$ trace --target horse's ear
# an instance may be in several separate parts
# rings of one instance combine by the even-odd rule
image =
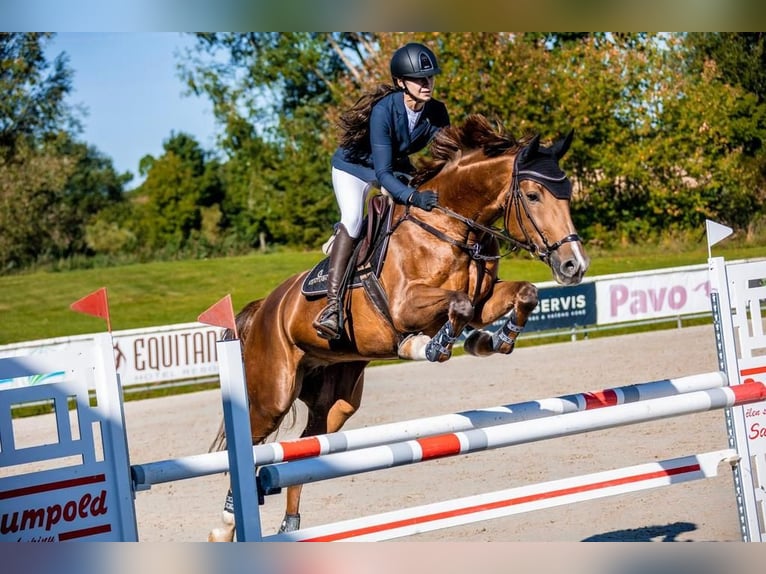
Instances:
[[[559,140],[552,145],[552,150],[556,158],[560,160],[564,156],[568,150],[571,144],[573,137],[574,133],[574,129],[571,129],[567,135],[563,139]]]
[[[524,147],[520,153],[519,160],[520,163],[523,163],[528,160],[536,154],[539,148],[540,137],[539,133],[533,137],[533,138],[528,145]]]

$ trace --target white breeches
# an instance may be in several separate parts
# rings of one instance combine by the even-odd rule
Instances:
[[[375,182],[368,183],[348,173],[333,167],[331,172],[334,191],[341,215],[340,221],[346,229],[350,237],[357,239],[360,235],[363,219],[365,202],[370,189],[374,186]]]

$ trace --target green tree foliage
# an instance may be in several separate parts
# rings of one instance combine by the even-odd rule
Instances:
[[[192,92],[206,94],[213,103],[214,113],[224,129],[221,146],[228,159],[224,168],[226,191],[223,210],[223,222],[232,237],[253,245],[268,241],[301,246],[316,246],[325,239],[338,215],[330,180],[330,157],[336,141],[332,119],[327,113],[344,94],[337,81],[347,75],[358,76],[367,56],[373,52],[371,34],[290,33],[198,34],[196,55],[184,67],[184,75]]]
[[[31,265],[42,258],[55,256],[56,237],[58,228],[55,213],[60,208],[63,189],[71,172],[71,162],[66,158],[58,157],[46,150],[32,149],[26,144],[18,142],[15,146],[13,160],[0,163],[0,255],[0,270],[5,272]]]
[[[750,157],[745,150],[757,150],[765,135],[762,110],[755,94],[740,86],[729,84],[713,60],[701,68],[689,67],[685,35],[619,34],[486,34],[437,34],[416,36],[437,48],[444,72],[437,81],[437,90],[448,103],[454,122],[466,113],[479,112],[502,119],[510,131],[518,135],[534,131],[552,139],[574,127],[577,139],[563,164],[576,181],[574,211],[579,230],[588,238],[634,241],[657,236],[658,232],[681,232],[700,229],[707,216],[743,229],[763,204],[763,178],[759,173],[761,151]],[[400,35],[380,41],[388,52],[410,36]]]
[[[125,178],[115,173],[109,161],[92,148],[72,139],[78,128],[76,119],[63,100],[71,88],[71,73],[66,64],[66,57],[60,56],[50,63],[43,52],[50,34],[4,34],[0,36],[0,115],[0,230],[0,272],[23,267],[46,260],[55,260],[87,252],[84,226],[93,215],[111,203],[119,202]]]
[[[55,209],[55,227],[57,235],[57,252],[59,257],[69,257],[90,252],[86,235],[87,226],[101,210],[123,205],[124,200],[123,189],[132,177],[129,173],[117,174],[111,160],[94,147],[71,139],[67,137],[57,145],[56,156],[69,159],[72,166],[71,172],[62,189],[62,194]]]
[[[634,241],[654,237],[660,232],[682,233],[699,228],[708,216],[743,229],[763,205],[762,143],[764,132],[759,92],[764,68],[743,57],[750,52],[762,59],[761,36],[606,33],[486,33],[272,34],[200,34],[198,47],[218,64],[198,60],[186,70],[189,86],[212,97],[220,121],[249,138],[227,138],[225,146],[240,167],[245,165],[238,142],[261,140],[257,147],[270,149],[269,153],[250,158],[249,167],[261,173],[237,179],[244,187],[236,195],[260,206],[254,218],[234,215],[243,202],[231,202],[226,212],[229,220],[249,220],[248,232],[265,233],[271,241],[315,245],[324,234],[319,231],[336,212],[329,184],[328,160],[338,138],[334,126],[340,113],[365,90],[391,81],[387,63],[394,50],[408,41],[426,42],[437,52],[443,72],[436,84],[437,97],[446,102],[454,123],[475,112],[498,118],[517,136],[538,132],[550,140],[574,127],[577,139],[564,163],[576,184],[574,211],[579,229],[589,239]]]
[[[217,171],[218,163],[206,161],[204,152],[193,137],[183,133],[173,134],[163,143],[164,153],[159,159],[147,156],[141,160],[141,168],[147,178],[133,193],[133,210],[135,218],[129,225],[143,249],[159,252],[164,251],[170,253],[186,249],[201,238],[204,208],[209,208],[220,203],[222,195]],[[207,228],[207,239],[214,242],[218,239],[216,229]]]
[[[698,234],[706,217],[719,220],[753,236],[766,221],[766,155],[763,144],[766,133],[764,38],[762,33],[295,33],[197,33],[195,46],[180,63],[179,70],[191,93],[208,98],[220,130],[215,153],[203,149],[190,135],[171,133],[160,157],[145,156],[139,167],[145,182],[132,191],[124,192],[129,176],[115,173],[109,159],[76,138],[78,122],[63,100],[71,88],[71,74],[64,55],[48,62],[43,49],[47,34],[0,34],[0,265],[0,273],[41,262],[95,253],[112,257],[183,257],[235,252],[275,244],[313,248],[324,242],[338,216],[330,175],[330,158],[338,142],[337,119],[366,90],[390,81],[389,59],[394,50],[410,40],[428,43],[437,53],[443,73],[436,79],[436,97],[446,102],[454,124],[473,112],[498,119],[517,137],[537,132],[550,141],[574,128],[576,140],[562,163],[575,184],[573,211],[579,232],[587,239],[604,243],[634,242],[672,235]]]
[[[48,136],[55,135],[64,128],[77,126],[64,101],[64,97],[71,91],[71,71],[67,65],[67,60],[62,54],[52,62],[48,61],[43,50],[52,34],[28,33],[0,33],[0,117],[0,157],[6,161],[12,159],[19,145],[39,142]]]
[[[688,65],[692,72],[701,73],[710,62],[714,62],[720,74],[720,80],[731,85],[738,86],[748,92],[756,95],[760,104],[766,100],[766,33],[761,32],[749,33],[709,33],[690,33],[685,36],[684,40]]]
[[[723,125],[719,118],[715,125],[716,131],[725,130],[723,138],[729,148],[739,150],[742,156],[737,165],[740,176],[725,182],[720,200],[731,214],[730,223],[751,232],[758,221],[752,214],[764,214],[763,208],[766,198],[764,183],[766,179],[766,154],[764,150],[764,118],[766,102],[766,33],[753,33],[690,33],[684,37],[686,59],[690,73],[704,78],[727,92],[729,102],[736,108],[736,113],[730,116],[731,126]],[[745,189],[757,190],[753,195]]]

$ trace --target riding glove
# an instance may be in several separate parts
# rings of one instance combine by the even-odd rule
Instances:
[[[410,204],[426,211],[431,211],[438,203],[438,197],[436,192],[429,190],[423,191],[415,191],[408,200]]]

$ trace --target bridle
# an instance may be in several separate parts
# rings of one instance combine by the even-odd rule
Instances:
[[[526,250],[546,263],[548,263],[552,253],[559,249],[564,243],[581,241],[578,233],[572,233],[553,243],[549,243],[548,239],[545,234],[540,228],[530,212],[529,206],[520,188],[520,181],[524,179],[532,179],[536,181],[562,181],[567,177],[563,174],[560,179],[556,180],[541,173],[530,170],[517,170],[514,164],[511,188],[507,194],[504,204],[505,215],[504,220],[504,231],[510,240],[515,242],[518,247]],[[515,208],[516,218],[524,235],[524,242],[519,241],[511,237],[508,228],[511,210]],[[522,208],[534,230],[543,241],[543,250],[533,242],[521,216]]]
[[[446,207],[438,205],[434,208],[461,222],[471,231],[488,235],[509,246],[508,253],[520,249],[525,250],[549,265],[550,256],[565,243],[581,241],[576,233],[570,234],[553,243],[549,243],[548,239],[532,216],[526,199],[520,188],[520,181],[524,179],[545,180],[553,180],[546,175],[530,170],[517,171],[515,157],[512,177],[502,205],[504,216],[502,230],[481,224]],[[506,255],[486,255],[481,252],[484,242],[469,243],[456,240],[425,222],[412,216],[408,205],[405,214],[394,227],[405,220],[409,220],[444,241],[467,252],[472,259],[485,261],[499,259]],[[525,238],[521,239],[513,237],[508,228],[512,212],[514,213]],[[542,239],[543,249],[535,244],[521,217],[522,209],[536,234]]]

